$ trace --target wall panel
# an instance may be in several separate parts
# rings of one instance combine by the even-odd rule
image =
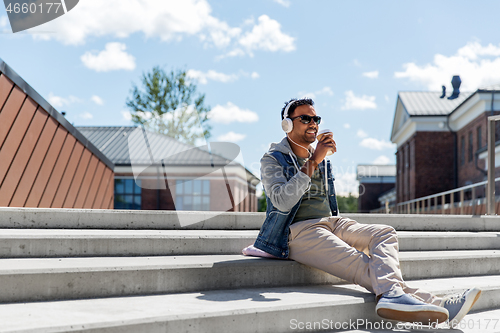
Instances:
[[[5,102],[11,91],[14,86],[13,82],[9,80],[6,76],[0,73],[0,110],[1,110]]]
[[[26,99],[19,113],[0,150],[0,167],[0,184],[2,183],[7,172],[16,154],[38,106],[30,99]]]
[[[23,207],[31,190],[39,170],[41,169],[42,163],[51,143],[59,123],[49,116],[38,141],[27,165],[24,171],[24,173],[17,187],[9,206],[18,207]]]
[[[58,128],[43,162],[26,202],[24,207],[37,207],[41,199],[47,183],[52,172],[55,163],[60,152],[65,139],[68,133],[64,128],[58,126]]]
[[[17,187],[21,179],[23,173],[26,167],[30,157],[39,138],[48,116],[49,115],[42,110],[38,109],[24,137],[12,162],[4,180],[0,187],[0,206],[8,206]]]
[[[53,167],[52,172],[39,204],[38,207],[51,207],[52,202],[58,189],[64,172],[69,162],[70,156],[74,148],[76,140],[73,136],[67,135],[61,151],[55,164]]]
[[[96,194],[102,178],[104,171],[104,167],[105,167],[103,163],[99,161],[98,164],[95,174],[93,179],[88,193],[83,208],[91,208],[95,199]]]
[[[10,131],[13,124],[26,97],[26,95],[17,87],[15,87],[9,95],[5,103],[0,112],[0,147],[2,147],[5,139]]]
[[[88,167],[85,173],[81,187],[74,205],[74,208],[83,208],[84,206],[85,200],[87,195],[95,173],[97,167],[98,159],[97,157],[93,156],[92,156]]]
[[[84,149],[81,159],[75,172],[75,175],[72,181],[70,188],[63,204],[63,208],[74,208],[74,206],[77,196],[82,184],[83,178],[89,164],[90,159],[92,155],[90,151]]]
[[[108,187],[108,183],[110,179],[109,179],[112,172],[109,168],[105,168],[102,179],[97,191],[97,194],[94,201],[92,206],[98,208],[102,207],[102,203]]]
[[[83,145],[78,142],[76,142],[63,175],[53,201],[51,205],[52,208],[62,208],[70,186],[73,179],[75,175],[76,170],[82,156],[83,149],[84,149]]]

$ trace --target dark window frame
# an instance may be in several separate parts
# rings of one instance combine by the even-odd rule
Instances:
[[[471,131],[469,131],[469,135],[468,152],[468,162],[472,162],[473,160],[473,132]]]
[[[461,137],[461,146],[460,161],[460,165],[464,165],[465,163],[465,137],[463,134]]]
[[[478,126],[477,129],[477,148],[478,150],[482,148],[482,126]]]
[[[141,210],[142,206],[142,195],[141,180],[139,179],[137,180],[129,178],[114,178],[114,209]]]

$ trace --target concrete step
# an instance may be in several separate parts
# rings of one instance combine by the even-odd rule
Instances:
[[[317,323],[336,326],[351,322],[380,322],[374,311],[374,296],[358,286],[350,285],[332,286],[318,286],[272,287],[231,290],[208,291],[178,294],[65,301],[40,302],[0,305],[0,319],[2,332],[68,332],[73,331],[110,332],[238,332],[242,333],[251,332],[312,332],[305,325]],[[500,308],[500,276],[465,277],[408,281],[410,286],[424,289],[439,295],[461,291],[472,286],[479,286],[484,292],[474,308],[475,312]],[[327,331],[323,328],[314,331]],[[466,315],[465,321],[471,317]]]
[[[0,229],[0,258],[24,258],[118,256],[148,256],[222,254],[240,254],[242,249],[248,245],[253,243],[258,234],[258,230],[125,230],[69,229]],[[416,232],[400,231],[399,236],[401,251],[477,250],[500,249],[500,233],[494,232]]]
[[[174,229],[219,230],[258,230],[265,219],[265,213],[204,212],[170,211],[143,211],[109,210],[61,209],[29,208],[20,208],[0,207],[0,228],[69,229]],[[500,216],[443,215],[389,214],[349,214],[342,214],[361,223],[390,225],[401,231],[495,231],[500,232]]]
[[[258,234],[258,230],[125,230],[67,229],[0,229],[0,258],[90,257],[97,256],[151,256],[221,254],[241,254],[241,250],[254,242]]]
[[[88,258],[0,259],[0,302],[14,302],[43,301],[59,299],[79,299],[88,298],[187,292],[206,290],[247,288],[264,286],[269,287],[302,285],[339,284],[343,281],[322,271],[292,261],[272,259],[246,257],[239,255],[205,255],[199,256],[114,257]],[[400,259],[403,275],[406,280],[416,279],[448,277],[475,275],[487,275],[500,274],[500,251],[491,250],[467,251],[401,252]]]

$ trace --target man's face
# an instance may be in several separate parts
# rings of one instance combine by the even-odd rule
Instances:
[[[312,143],[315,141],[318,130],[318,126],[312,119],[309,124],[303,124],[300,118],[293,119],[293,127],[292,131],[288,134],[291,139],[296,142],[300,144],[305,144],[307,145]],[[303,105],[296,107],[293,113],[289,118],[294,118],[303,115],[316,116],[316,113],[314,107],[310,105]]]

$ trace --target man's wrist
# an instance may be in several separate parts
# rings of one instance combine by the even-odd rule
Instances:
[[[303,166],[301,169],[301,171],[308,175],[310,178],[318,165],[318,162],[313,159],[309,159]]]

